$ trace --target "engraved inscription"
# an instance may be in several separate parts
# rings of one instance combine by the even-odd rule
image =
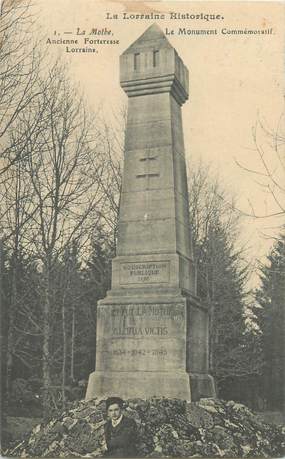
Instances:
[[[116,371],[164,371],[168,368],[173,371],[185,366],[185,359],[186,345],[185,341],[187,308],[185,302],[170,303],[139,303],[99,305],[97,311],[98,324],[97,335],[97,369],[104,371],[116,367]]]
[[[106,307],[100,305],[97,311],[100,327],[98,330],[98,336],[107,336],[113,339],[120,338],[134,338],[147,340],[153,338],[167,338],[175,336],[179,336],[184,329],[185,325],[185,310],[183,304],[175,303],[177,304],[131,304],[122,306],[118,305],[114,305]]]
[[[134,263],[136,262],[122,263],[120,265],[120,284],[130,284],[153,283],[165,283],[169,282],[169,261],[159,261],[155,262],[151,261],[152,262],[142,262]]]
[[[183,321],[185,317],[184,305],[179,303],[174,304],[131,304],[120,306],[122,305],[114,305],[106,307],[104,306],[100,306],[97,311],[98,318],[107,319],[112,321],[119,318],[128,319],[133,321],[144,320],[150,320],[152,325],[157,321],[172,321],[176,322]]]
[[[131,327],[122,327],[114,328],[113,327],[112,332],[114,336],[118,335],[123,336],[121,335],[134,336],[140,335],[143,336],[164,336],[168,334],[168,330],[167,327],[163,327],[159,326],[155,327],[137,327],[133,326]]]
[[[119,348],[115,349],[105,349],[101,350],[101,352],[107,354],[117,356],[149,356],[166,357],[168,353],[167,354],[167,349],[162,348],[148,349],[126,349]]]

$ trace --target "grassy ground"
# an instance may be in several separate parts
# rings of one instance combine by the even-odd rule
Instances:
[[[7,425],[5,431],[6,429],[7,437],[9,438],[9,442],[21,441],[21,440],[25,434],[29,432],[38,424],[42,422],[41,418],[16,417],[14,417],[8,416],[7,419]]]

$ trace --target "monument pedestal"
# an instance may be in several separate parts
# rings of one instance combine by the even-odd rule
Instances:
[[[185,372],[149,372],[145,371],[135,372],[114,372],[96,371],[90,374],[86,398],[89,399],[95,396],[100,397],[108,397],[120,393],[120,397],[124,399],[141,398],[150,398],[156,395],[160,397],[175,398],[190,400],[190,394],[189,375]]]
[[[160,396],[197,401],[202,397],[213,396],[215,392],[213,380],[207,373],[208,350],[207,341],[207,311],[199,304],[198,299],[190,296],[184,297],[180,295],[160,297],[156,296],[144,296],[144,303],[140,303],[141,292],[132,291],[132,296],[112,297],[112,293],[98,305],[97,320],[96,371],[90,375],[86,398],[111,396],[119,394],[123,398],[146,398],[154,396]]]

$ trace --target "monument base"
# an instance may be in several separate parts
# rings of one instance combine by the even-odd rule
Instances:
[[[90,374],[88,384],[86,396],[86,400],[93,398],[105,398],[118,395],[124,399],[141,398],[150,398],[154,396],[173,398],[177,398],[182,400],[197,401],[201,398],[206,397],[215,397],[215,388],[213,378],[207,374],[193,374],[173,372],[128,372],[107,372],[95,371]]]
[[[135,398],[149,398],[153,396],[182,399],[196,401],[203,397],[215,397],[215,389],[213,379],[208,375],[207,356],[207,324],[206,317],[207,313],[194,298],[179,296],[175,299],[168,297],[144,298],[144,302],[139,302],[141,297],[120,299],[120,303],[113,297],[111,301],[107,298],[99,302],[97,310],[96,370],[90,376],[87,390],[86,399],[97,397],[101,398],[116,395],[126,399]]]
[[[197,374],[191,373],[189,376],[190,380],[191,396],[191,401],[193,402],[198,401],[202,398],[216,397],[216,391],[215,386],[214,379],[211,375],[207,374]]]
[[[190,400],[190,394],[189,375],[186,373],[162,372],[150,372],[146,371],[132,372],[106,372],[96,371],[90,374],[89,379],[86,396],[86,400],[90,399],[94,397],[101,398],[106,398],[110,396],[115,396],[119,394],[121,398],[125,399],[138,398],[150,398],[154,396],[183,399]]]

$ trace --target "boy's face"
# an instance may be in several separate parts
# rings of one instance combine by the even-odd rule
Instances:
[[[119,419],[122,413],[122,411],[119,405],[117,403],[115,404],[110,405],[107,411],[108,415],[110,419],[115,420]]]

